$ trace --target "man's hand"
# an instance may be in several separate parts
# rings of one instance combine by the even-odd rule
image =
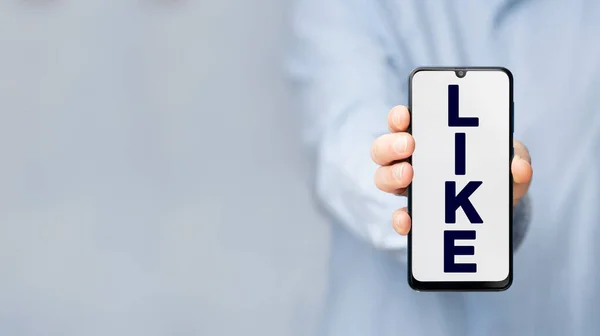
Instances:
[[[410,123],[410,115],[406,106],[396,106],[388,114],[388,126],[390,133],[384,135],[375,140],[372,147],[371,155],[374,162],[380,165],[375,174],[375,184],[381,190],[389,193],[405,195],[407,186],[411,183],[413,176],[413,167],[407,162],[397,162],[411,157],[415,147],[415,142],[412,136],[406,132]],[[525,146],[520,142],[514,140],[514,156],[511,167],[513,178],[513,207],[525,195],[529,187],[533,173],[530,156]],[[411,219],[405,207],[394,212],[392,222],[395,230],[402,235],[408,234],[411,226]]]

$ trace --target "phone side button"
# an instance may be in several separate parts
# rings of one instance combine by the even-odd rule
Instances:
[[[510,121],[510,130],[513,135],[514,133],[514,102],[515,101],[511,102]]]

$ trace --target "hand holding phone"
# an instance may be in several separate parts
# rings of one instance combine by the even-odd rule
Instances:
[[[509,287],[512,275],[511,220],[513,203],[525,194],[531,175],[528,152],[519,142],[515,143],[515,158],[512,162],[512,169],[515,185],[511,184],[512,117],[511,113],[512,91],[512,76],[502,68],[475,68],[463,69],[438,68],[434,69],[420,69],[411,75],[411,88],[412,118],[405,107],[395,107],[389,114],[388,123],[391,132],[375,140],[372,153],[374,161],[381,165],[375,176],[375,182],[380,189],[391,193],[410,194],[409,206],[411,211],[413,230],[409,236],[409,281],[412,287],[419,290],[500,290]],[[401,209],[393,215],[394,226],[399,233],[406,234],[412,223],[407,209]]]

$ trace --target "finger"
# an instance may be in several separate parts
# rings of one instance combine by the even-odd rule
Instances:
[[[526,161],[531,164],[531,158],[528,150],[526,146],[522,143],[520,141],[514,140],[513,142],[514,152],[515,156],[518,156]]]
[[[408,196],[408,187],[406,187],[404,188],[398,189],[395,193],[395,195],[400,196]]]
[[[372,160],[379,165],[387,165],[395,161],[406,159],[412,155],[415,146],[413,137],[410,134],[401,132],[402,133],[392,133],[383,135],[374,141],[371,151]]]
[[[406,187],[411,183],[413,175],[413,170],[412,165],[406,162],[402,162],[389,166],[383,166],[378,168],[375,174],[374,181],[375,179],[375,185],[381,190],[385,192],[399,194],[404,192]]]
[[[406,106],[398,105],[391,109],[388,115],[388,129],[393,133],[400,132],[404,132],[408,129],[410,122],[410,114]]]
[[[532,179],[533,171],[530,163],[520,157],[521,156],[516,155],[514,156],[511,166],[513,177],[514,186],[513,187],[513,205],[516,206],[521,198],[526,194],[529,188]]]
[[[518,155],[515,155],[512,161],[511,165],[511,169],[513,177],[514,184],[529,184],[532,178],[533,172],[532,168],[529,162],[525,160]]]
[[[408,234],[410,230],[411,226],[411,219],[408,213],[406,207],[398,210],[393,214],[392,219],[392,223],[394,228],[397,233],[404,236]]]

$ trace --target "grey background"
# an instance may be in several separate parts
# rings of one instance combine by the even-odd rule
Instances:
[[[456,78],[454,71],[422,71],[415,74],[412,80],[412,133],[415,139],[415,150],[412,161],[415,172],[412,185],[412,214],[413,218],[412,241],[412,267],[415,278],[421,281],[501,281],[507,278],[509,270],[509,212],[512,205],[509,193],[510,129],[509,77],[502,71],[468,71],[464,78]],[[443,273],[444,247],[443,234],[444,230],[476,230],[476,240],[457,241],[456,245],[474,246],[474,256],[455,256],[456,263],[477,263],[477,273]],[[483,224],[471,224],[462,209],[456,211],[456,224],[445,224],[445,196],[444,189],[445,181],[456,181],[457,193],[470,181],[484,182],[469,198],[483,220]],[[448,84],[459,84],[459,116],[479,117],[479,127],[448,127]],[[455,176],[455,135],[458,131],[466,134],[466,175]]]
[[[306,180],[306,167],[296,129],[297,120],[280,66],[284,34],[285,2],[272,0],[246,1],[58,0],[36,1],[5,0],[0,5],[0,335],[306,335],[314,328],[323,291],[328,238],[327,224],[313,210]]]

